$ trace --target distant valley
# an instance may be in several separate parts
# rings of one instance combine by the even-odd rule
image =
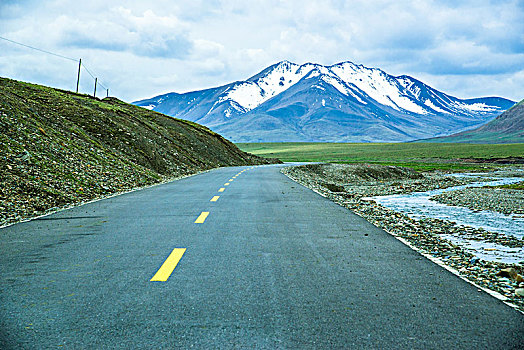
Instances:
[[[369,68],[349,62],[344,62],[330,66],[308,63],[300,65],[285,60],[265,69],[249,79],[214,88],[180,94],[170,93],[139,101],[134,104],[175,117],[201,123],[234,142],[293,142],[297,141],[320,142],[396,142],[416,140],[448,135],[481,126],[514,105],[514,101],[498,97],[489,97],[470,99],[460,99],[446,94],[433,88],[410,76],[392,76],[377,68]]]

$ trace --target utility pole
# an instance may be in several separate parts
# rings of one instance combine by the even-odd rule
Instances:
[[[81,65],[81,58],[79,61],[78,71],[77,80],[76,89],[76,93],[78,93],[79,89],[79,81],[80,77]]]
[[[95,78],[94,92],[93,96],[96,97],[96,92],[97,82],[97,78]]]
[[[106,97],[109,97],[109,89],[106,89],[106,94],[107,92]]]

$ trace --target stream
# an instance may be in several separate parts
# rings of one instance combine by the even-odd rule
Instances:
[[[491,211],[473,211],[468,208],[443,204],[430,200],[431,197],[442,193],[473,187],[494,186],[516,183],[522,181],[523,177],[511,177],[495,178],[495,173],[480,176],[476,174],[456,174],[451,176],[466,177],[478,177],[479,181],[474,182],[464,185],[422,192],[416,192],[408,194],[381,196],[371,197],[374,201],[383,206],[404,214],[416,220],[423,218],[436,218],[455,222],[459,225],[481,228],[488,231],[519,238],[524,238],[524,217],[506,215]],[[509,263],[518,263],[524,260],[524,248],[511,248],[495,243],[464,239],[458,235],[450,234],[441,236],[462,247],[481,259],[488,261],[495,261]]]

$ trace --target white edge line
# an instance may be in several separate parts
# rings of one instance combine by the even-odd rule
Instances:
[[[394,233],[390,232],[383,228],[377,226],[371,223],[374,226],[386,232],[410,248],[429,260],[448,271],[477,288],[483,291],[519,312],[524,314],[524,311],[519,310],[518,306],[508,301],[508,298],[500,293],[481,286],[461,275],[459,271],[447,265],[440,259],[424,252],[403,238],[399,236]],[[284,175],[296,183],[314,192],[336,204],[342,207],[359,216],[368,222],[368,220],[359,214],[343,206],[343,205],[332,200],[322,193],[314,189],[312,189],[300,183],[287,174],[280,172]]]

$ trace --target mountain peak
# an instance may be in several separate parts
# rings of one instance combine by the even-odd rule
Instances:
[[[344,61],[337,63],[336,63],[330,66],[330,67],[341,66],[349,66],[360,67],[364,67],[364,66],[360,64],[356,64],[351,61],[347,60],[348,61]]]
[[[504,99],[476,99],[462,100],[439,91],[407,75],[393,76],[378,68],[370,68],[347,61],[328,66],[309,62],[301,65],[285,60],[272,65],[246,80],[232,83],[222,87],[184,94],[162,99],[156,98],[137,102],[137,104],[178,117],[196,121],[221,131],[223,127],[237,123],[260,123],[250,118],[259,117],[265,119],[270,128],[285,124],[295,118],[299,118],[292,122],[293,130],[309,129],[307,137],[269,139],[275,141],[293,140],[298,141],[326,140],[331,141],[405,141],[423,137],[430,137],[458,131],[477,126],[491,119],[511,106],[514,102]],[[357,117],[366,120],[376,119],[375,123],[369,124],[369,135],[361,139],[349,138],[350,133],[368,133],[359,129],[365,124],[355,125],[343,120]],[[332,130],[333,134],[318,137],[310,133],[327,133],[330,128],[310,125],[309,118],[313,118],[318,125],[335,116],[340,126]],[[234,141],[268,140],[268,138],[238,138]],[[384,136],[376,138],[371,130]],[[353,125],[349,130],[347,125]],[[279,136],[281,131],[275,131]]]
[[[298,66],[298,64],[291,62],[287,60],[283,60],[279,62],[273,65],[276,66],[283,66],[287,67]]]

